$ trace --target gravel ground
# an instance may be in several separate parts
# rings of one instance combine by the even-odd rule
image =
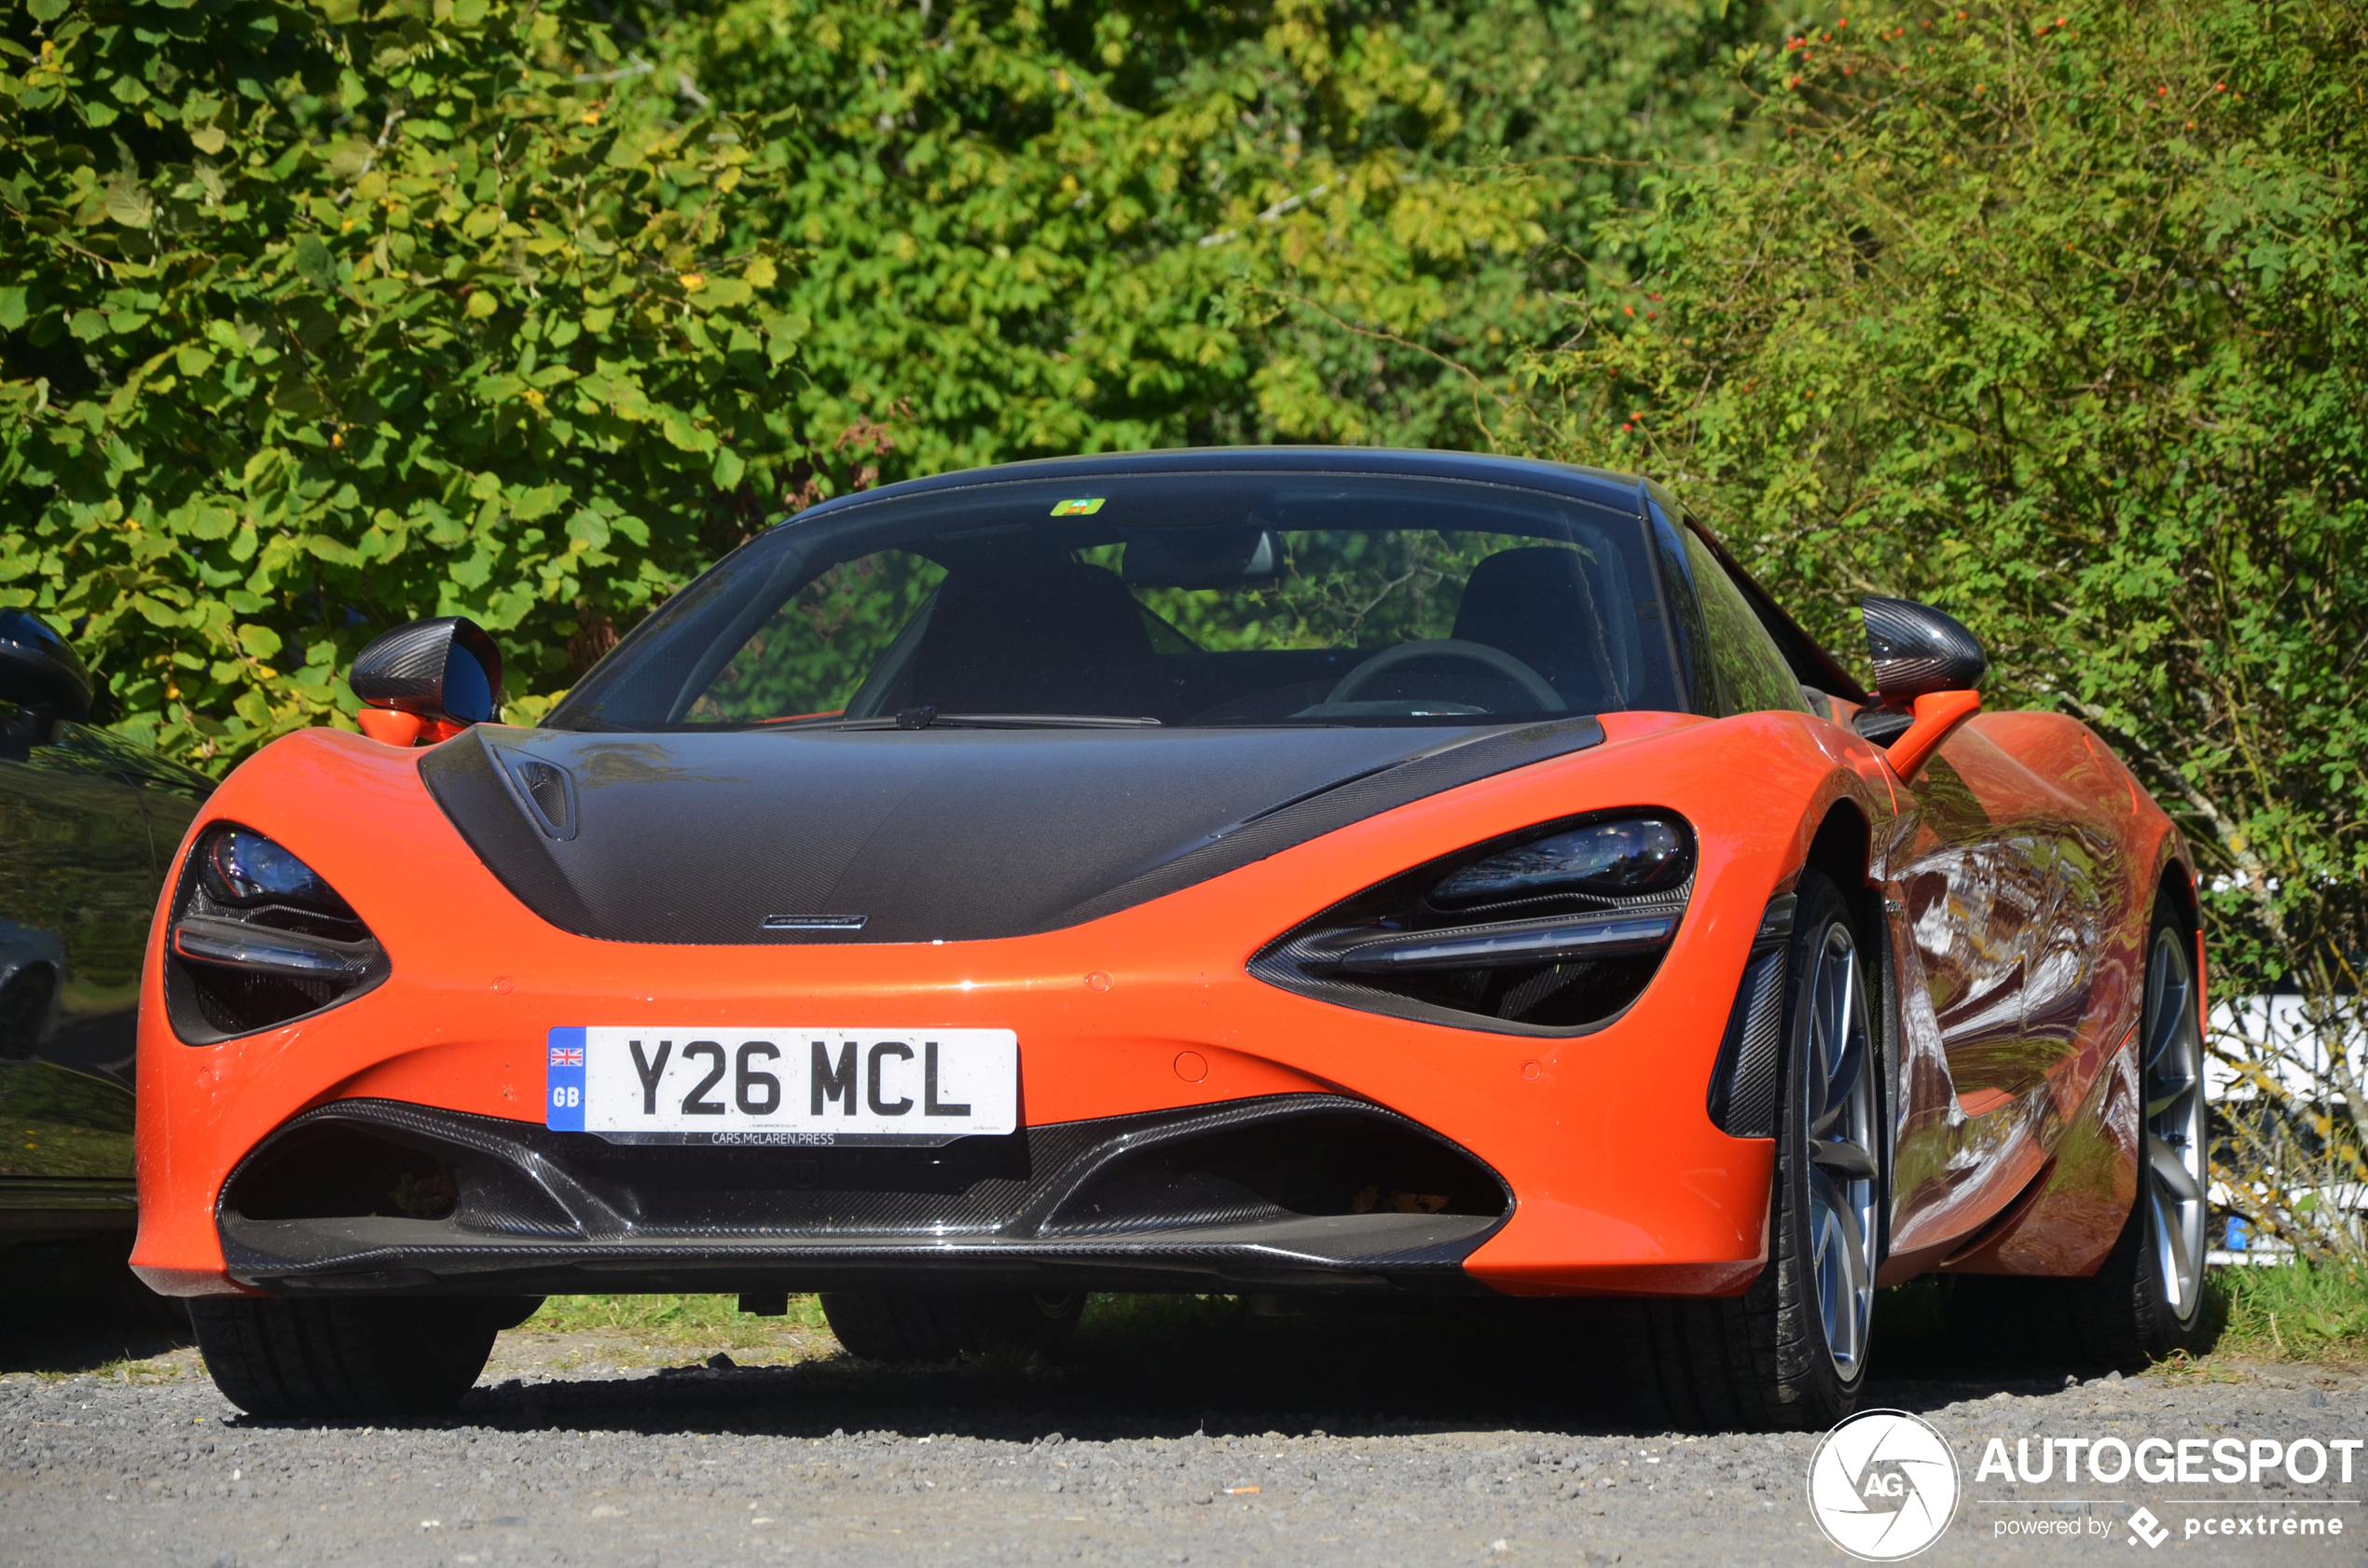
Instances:
[[[459,1418],[412,1426],[349,1428],[246,1421],[214,1392],[186,1343],[62,1327],[7,1329],[0,1347],[0,1563],[261,1568],[263,1564],[736,1564],[815,1557],[833,1563],[1777,1563],[1845,1561],[1817,1533],[1803,1494],[1813,1436],[1677,1436],[1632,1430],[1597,1393],[1596,1345],[1569,1342],[1568,1319],[1444,1313],[1382,1320],[1273,1320],[1206,1307],[1096,1314],[1060,1364],[1004,1359],[902,1372],[850,1362],[820,1330],[792,1326],[722,1368],[619,1334],[509,1334]],[[2268,1438],[2368,1437],[2368,1400],[2358,1368],[2208,1362],[2200,1369],[2067,1384],[2062,1376],[1953,1380],[1945,1356],[1925,1355],[1878,1385],[1873,1401],[1922,1413],[1954,1444],[1968,1501],[1924,1561],[2137,1560],[2124,1520],[2141,1503],[2169,1526],[2165,1560],[2295,1563],[2368,1561],[2368,1455],[2319,1485],[2030,1485],[1975,1476],[1988,1437]],[[2184,1538],[2185,1520],[2242,1513],[2258,1524],[2292,1515],[2344,1521],[2341,1537]],[[2085,1534],[2026,1536],[2033,1521]]]

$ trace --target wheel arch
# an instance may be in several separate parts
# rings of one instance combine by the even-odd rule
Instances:
[[[1880,910],[1880,893],[1868,879],[1872,862],[1872,829],[1859,803],[1845,794],[1830,802],[1803,855],[1802,869],[1820,871],[1842,891],[1864,940],[1873,944],[1880,935],[1883,922],[1874,917]]]
[[[2160,862],[2155,881],[2155,896],[2148,906],[2150,918],[2153,906],[2168,901],[2183,921],[2190,935],[2199,935],[2203,928],[2201,904],[2192,868],[2183,857],[2167,844],[2159,858]]]

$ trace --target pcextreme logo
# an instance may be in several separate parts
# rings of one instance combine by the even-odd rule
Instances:
[[[1875,1410],[1858,1413],[1830,1429],[1813,1454],[1809,1470],[1809,1499],[1813,1518],[1829,1540],[1847,1554],[1869,1561],[1896,1561],[1921,1553],[1945,1532],[1958,1506],[1961,1482],[1955,1455],[1947,1440],[1930,1424],[1899,1410]]]

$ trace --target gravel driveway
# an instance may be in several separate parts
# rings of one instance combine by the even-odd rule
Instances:
[[[744,1366],[633,1366],[634,1347],[590,1335],[505,1334],[493,1368],[454,1421],[404,1427],[340,1428],[247,1422],[216,1395],[186,1345],[119,1346],[57,1330],[12,1336],[0,1379],[0,1565],[588,1564],[886,1563],[1775,1563],[1846,1561],[1820,1537],[1804,1498],[1813,1436],[1675,1436],[1626,1429],[1599,1389],[1608,1350],[1553,1316],[1501,1319],[1454,1312],[1377,1321],[1269,1320],[1234,1311],[1086,1328],[1072,1357],[1051,1367],[1013,1359],[901,1372],[847,1361],[816,1332],[786,1330],[777,1350],[736,1351]],[[2095,1560],[2358,1564],[2368,1560],[2368,1453],[2320,1484],[2066,1486],[1976,1478],[1987,1440],[2072,1436],[2293,1440],[2368,1437],[2368,1401],[2357,1369],[2207,1363],[2204,1370],[2072,1384],[2027,1372],[1968,1382],[1928,1355],[1877,1389],[1876,1401],[1921,1413],[1952,1441],[1967,1501],[1924,1562]],[[2187,1518],[2239,1514],[2274,1533],[2286,1516],[2342,1521],[2342,1535],[2185,1538]],[[2133,1549],[2125,1520],[2141,1503],[2171,1532],[2156,1550]]]

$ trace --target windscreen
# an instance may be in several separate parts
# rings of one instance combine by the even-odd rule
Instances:
[[[557,728],[620,730],[839,724],[1469,725],[1683,705],[1648,543],[1638,516],[1538,491],[1468,481],[1303,474],[1152,475],[992,482],[862,503],[778,528],[741,549],[663,607],[606,657],[545,721]]]

